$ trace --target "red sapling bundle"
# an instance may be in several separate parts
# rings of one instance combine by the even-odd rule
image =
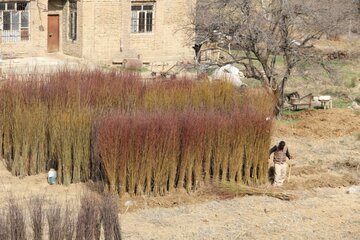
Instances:
[[[113,113],[100,119],[96,126],[97,136],[96,143],[112,190],[122,193],[128,192],[132,194],[154,193],[163,195],[174,188],[185,188],[189,191],[198,187],[203,182],[207,183],[223,181],[251,184],[263,183],[266,178],[267,160],[266,156],[270,140],[271,122],[266,120],[266,114],[256,112],[251,106],[245,106],[241,109],[230,113],[213,111],[208,112],[191,110],[182,112],[161,112],[157,113],[139,112],[132,114]]]

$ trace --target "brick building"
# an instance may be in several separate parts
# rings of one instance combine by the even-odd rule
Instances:
[[[180,30],[182,24],[186,22],[193,9],[196,0],[86,0],[0,0],[0,54],[13,57],[34,56],[40,56],[49,52],[58,52],[100,63],[121,62],[125,59],[136,58],[148,63],[154,63],[173,62],[192,59],[194,54],[184,32]]]

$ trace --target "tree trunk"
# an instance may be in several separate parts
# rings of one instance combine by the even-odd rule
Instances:
[[[282,94],[277,94],[278,96],[277,95],[277,100],[274,111],[274,116],[275,114],[276,119],[281,119],[283,107],[283,96],[280,95]]]
[[[277,119],[281,119],[283,109],[284,105],[284,93],[285,85],[288,79],[288,77],[290,74],[290,69],[288,69],[287,73],[286,73],[281,82],[277,87],[275,91],[276,99],[277,97],[277,102],[275,107],[274,114],[275,115]]]

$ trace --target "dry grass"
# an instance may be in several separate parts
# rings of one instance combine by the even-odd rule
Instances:
[[[267,196],[277,198],[281,200],[287,200],[285,201],[295,200],[296,196],[282,192],[278,190],[261,188],[251,187],[243,185],[237,185],[229,183],[223,183],[216,186],[213,191],[214,191],[223,197],[227,198],[231,198],[237,196],[253,195],[260,196]]]

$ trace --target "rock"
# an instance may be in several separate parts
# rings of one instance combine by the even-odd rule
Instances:
[[[351,108],[355,110],[359,110],[360,108],[360,107],[357,102],[353,101],[351,105]]]
[[[245,77],[243,73],[236,67],[230,64],[223,66],[215,70],[215,72],[211,75],[211,79],[216,80],[226,80],[230,82],[234,85],[238,87],[243,86],[244,84],[242,81]]]
[[[351,186],[347,191],[346,193],[350,194],[359,193],[360,191],[360,187],[356,186]]]
[[[347,193],[350,194],[359,193],[360,191],[360,187],[358,186],[352,186],[348,188]]]
[[[124,205],[124,206],[129,207],[134,205],[134,201],[129,200],[125,202]]]

